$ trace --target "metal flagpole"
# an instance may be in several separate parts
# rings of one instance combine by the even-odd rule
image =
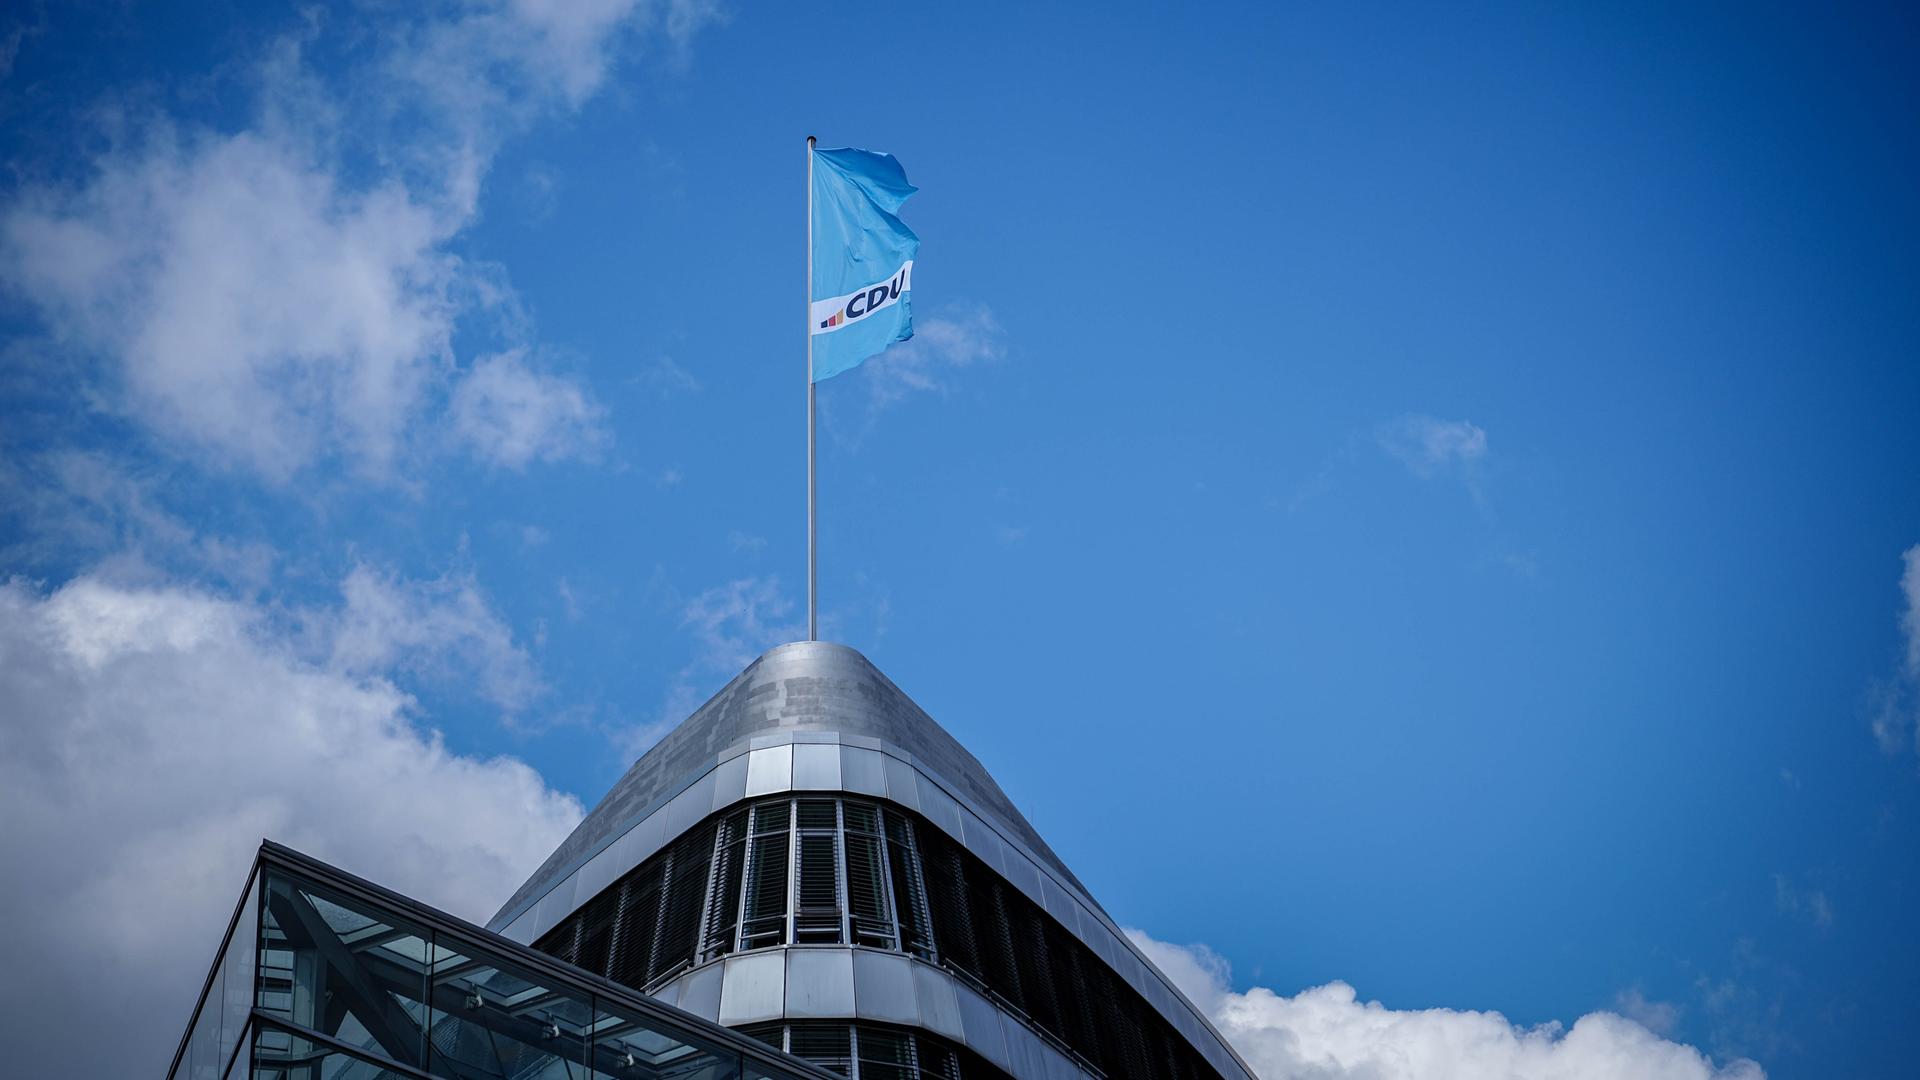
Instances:
[[[813,377],[812,275],[813,263],[813,211],[814,189],[813,178],[815,137],[810,135],[807,139],[808,218],[807,223],[807,312],[805,324],[807,339],[807,542],[808,641],[817,641],[816,484],[815,479],[815,385]]]

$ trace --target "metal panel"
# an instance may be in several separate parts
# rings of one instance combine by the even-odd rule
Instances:
[[[527,945],[537,936],[532,929],[533,923],[533,912],[530,911],[501,930],[501,935],[518,944]]]
[[[1084,945],[1098,953],[1098,949],[1095,943],[1098,935],[1103,935],[1105,931],[1087,908],[1076,901],[1072,903],[1074,919],[1066,925]]]
[[[1037,904],[1044,906],[1045,902],[1040,883],[1040,870],[1015,849],[1007,848],[1005,871],[1006,879]]]
[[[833,791],[841,789],[840,760],[840,747],[836,744],[798,744],[793,747],[793,774],[792,785],[795,790],[819,790]]]
[[[790,948],[786,950],[787,970],[785,993],[785,1012],[788,1017],[852,1017],[855,1011],[855,995],[851,951],[843,948],[835,949]]]
[[[840,749],[840,770],[842,790],[883,798],[887,794],[883,762],[883,755],[873,750],[843,745]]]
[[[856,1014],[861,1018],[891,1022],[911,1026],[923,1026],[917,996],[912,962],[906,957],[862,949],[852,951],[852,961]]]
[[[582,904],[590,900],[618,878],[620,870],[615,868],[612,858],[607,857],[614,850],[611,846],[597,854],[575,872],[576,883],[576,898]]]
[[[673,980],[656,989],[649,996],[666,1005],[677,1006],[680,994],[690,974]]]
[[[711,814],[715,780],[709,772],[676,796],[666,809],[666,836],[671,839],[676,839]]]
[[[1041,1040],[1022,1022],[1009,1014],[1001,1013],[1001,1023],[1011,1063],[1009,1071],[1022,1080],[1048,1080]]]
[[[744,798],[748,759],[748,754],[740,754],[719,763],[713,771],[714,788],[711,810],[719,811]]]
[[[1005,864],[1008,847],[994,830],[972,814],[964,812],[960,816],[964,834],[963,845],[996,873],[1005,878]]]
[[[954,1040],[964,1040],[966,1034],[960,1013],[953,977],[929,964],[910,962],[921,1025]]]
[[[1123,980],[1144,998],[1149,998],[1150,981],[1153,977],[1147,973],[1144,965],[1131,949],[1122,947],[1116,950],[1117,969]]]
[[[1112,968],[1117,971],[1119,967],[1119,958],[1124,952],[1110,931],[1102,924],[1094,934],[1091,943],[1096,953]]]
[[[575,909],[573,902],[577,879],[572,874],[557,884],[554,889],[541,899],[537,905],[534,925],[536,937],[544,933]]]
[[[615,879],[657,852],[662,845],[665,832],[665,808],[661,808],[629,829],[623,836],[598,857],[610,860]]]
[[[723,971],[716,1022],[730,1026],[780,1018],[783,1014],[785,998],[785,957],[782,950],[727,958],[721,966]]]
[[[1011,1059],[1007,1049],[1000,1011],[987,999],[969,987],[955,982],[954,989],[962,1024],[964,1044],[1005,1071],[1011,1071]]]
[[[790,744],[753,750],[750,755],[745,790],[746,797],[778,793],[790,790],[793,748]]]
[[[1051,1080],[1084,1080],[1089,1074],[1052,1046],[1041,1043],[1041,1053],[1045,1062],[1046,1076]]]
[[[1173,1017],[1175,1025],[1189,1042],[1196,1046],[1202,1046],[1211,1039],[1206,1033],[1205,1027],[1189,1008],[1180,1008]]]
[[[1164,981],[1150,968],[1146,970],[1147,1000],[1163,1015],[1171,1020],[1184,1010]]]
[[[1040,876],[1045,908],[1059,922],[1070,931],[1078,925],[1077,905],[1060,886],[1041,870]]]
[[[960,823],[961,807],[935,783],[924,775],[918,775],[919,803],[922,814],[955,839],[964,843],[964,836]]]
[[[913,810],[920,809],[918,789],[918,774],[910,764],[890,755],[885,755],[883,762],[886,779],[886,797],[892,801]]]
[[[679,981],[681,985],[677,1003],[679,1008],[709,1020],[718,1020],[721,999],[726,970],[724,963],[711,963],[684,976]]]

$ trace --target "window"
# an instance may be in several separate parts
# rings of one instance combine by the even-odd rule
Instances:
[[[792,944],[842,944],[904,952],[945,968],[997,1001],[1086,1065],[1110,1077],[1146,1080],[1204,1080],[1216,1075],[1184,1037],[1071,931],[943,831],[894,806],[832,796],[813,795],[764,800],[717,815],[650,858],[554,928],[535,946],[637,988],[651,989],[694,964],[739,951]],[[922,1045],[883,1034],[866,1043],[842,1024],[802,1055],[820,1062],[860,1061],[867,1077],[948,1076]],[[769,1040],[792,1041],[806,1026],[774,1025]]]
[[[744,896],[741,916],[740,949],[750,949],[782,944],[786,942],[787,902],[790,836],[790,803],[763,803],[752,807],[751,827],[744,870]]]
[[[854,944],[934,958],[931,917],[917,853],[914,822],[898,811],[859,801],[819,797],[765,801],[715,816],[640,864],[538,940],[538,949],[636,988],[654,988],[689,967],[739,951],[788,944]]]
[[[838,800],[802,800],[796,803],[796,835],[797,841],[794,939],[796,943],[844,943],[838,814]]]

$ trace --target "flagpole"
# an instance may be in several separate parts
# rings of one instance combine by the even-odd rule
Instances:
[[[808,219],[807,224],[807,313],[805,327],[807,338],[807,546],[808,641],[817,641],[816,469],[815,464],[815,385],[813,375],[812,279],[813,261],[813,211],[814,189],[813,178],[815,137],[810,135],[806,138],[807,148]]]

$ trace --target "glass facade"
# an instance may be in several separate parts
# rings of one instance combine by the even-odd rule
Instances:
[[[683,971],[732,952],[790,945],[851,945],[906,953],[944,968],[1021,1019],[1093,1073],[1144,1080],[1215,1080],[1218,1074],[1148,1002],[1073,933],[942,830],[895,806],[825,795],[771,798],[717,813],[638,866],[553,927],[534,944],[537,949],[639,989],[654,989]],[[812,1059],[838,1063],[842,1055],[830,1047]]]
[[[756,1042],[556,963],[551,959],[291,853],[271,846],[263,851],[168,1076],[185,1080],[368,1080],[387,1077],[522,1080],[807,1080],[823,1075]]]
[[[926,890],[920,875],[914,820],[895,809],[839,798],[790,798],[760,802],[711,817],[604,890],[535,943],[539,950],[636,988],[652,989],[691,967],[733,952],[789,944],[856,944],[933,958]]]

